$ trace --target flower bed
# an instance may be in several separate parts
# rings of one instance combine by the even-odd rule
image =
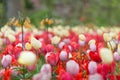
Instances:
[[[21,31],[21,27],[14,27],[14,28],[7,25],[1,28],[0,35],[0,47],[1,51],[0,58],[1,60],[0,77],[3,80],[18,80],[22,79],[29,80],[120,80],[120,41],[120,32],[119,34],[120,29],[119,27],[109,28],[105,28],[103,27],[99,28],[95,27],[79,26],[73,27],[57,25],[59,26],[49,27],[46,28],[48,29],[37,29],[33,27],[29,27],[31,26],[26,23],[29,28],[23,27],[23,32]]]

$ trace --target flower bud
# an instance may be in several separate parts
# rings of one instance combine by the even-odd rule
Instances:
[[[36,60],[36,56],[33,52],[29,51],[22,51],[20,54],[19,58],[18,59],[18,63],[29,66],[35,64]]]
[[[12,77],[13,76],[17,76],[18,74],[18,72],[16,68],[18,67],[15,66],[11,67],[12,72],[11,70]]]
[[[62,70],[61,69],[59,76],[60,80],[73,80],[73,78],[71,74]]]
[[[83,41],[79,40],[78,42],[80,46],[84,46],[85,45],[85,41]]]
[[[96,40],[92,39],[88,42],[89,46],[91,44],[95,44],[96,42]]]
[[[1,61],[2,66],[5,68],[9,66],[10,66],[10,65],[12,61],[12,57],[9,55],[4,55]]]
[[[103,75],[101,75],[97,73],[96,74],[90,75],[89,76],[88,80],[104,80],[102,76]]]
[[[50,64],[44,64],[41,69],[40,73],[37,74],[33,76],[33,80],[51,80],[52,75],[51,71],[51,67]]]
[[[11,41],[9,42],[15,42],[16,40],[15,36],[10,34],[6,37]]]
[[[58,46],[61,50],[65,44],[65,42],[60,42]]]
[[[60,42],[61,38],[57,36],[55,36],[52,38],[51,39],[52,44],[58,44]]]
[[[90,61],[88,65],[88,69],[90,74],[93,74],[97,72],[97,63],[93,61]]]
[[[117,33],[113,32],[110,32],[110,37],[111,35],[112,39],[117,39],[118,37]]]
[[[118,52],[114,52],[113,56],[115,61],[119,61],[120,59],[120,54],[119,56]]]
[[[110,50],[114,50],[116,48],[116,44],[113,40],[108,42],[107,41],[107,46]]]
[[[96,45],[93,43],[92,42],[89,46],[91,51],[96,51]]]
[[[85,41],[86,39],[86,38],[82,33],[81,35],[80,33],[79,38],[81,41]]]
[[[104,48],[100,49],[100,50],[99,54],[100,52],[100,56],[102,60],[102,62],[108,64],[112,63],[113,59],[112,51],[107,48]]]
[[[38,49],[41,48],[42,44],[40,41],[33,37],[31,37],[31,41],[30,39],[31,44],[34,49]]]
[[[74,75],[78,74],[79,72],[79,64],[77,63],[73,60],[69,60],[66,64],[66,71],[71,74]]]
[[[59,58],[57,53],[49,52],[51,53],[47,53],[45,57],[46,58],[46,62],[52,65],[56,65],[58,62]]]
[[[61,61],[66,61],[68,59],[69,55],[70,54],[65,51],[61,51],[59,56]]]
[[[118,44],[117,51],[120,56],[120,44]]]
[[[40,72],[49,73],[51,74],[52,70],[51,65],[49,64],[44,64],[42,67]]]
[[[30,43],[26,43],[25,46],[26,51],[27,50],[31,50],[32,49],[32,45]]]
[[[104,33],[103,36],[104,41],[106,42],[111,40],[112,38],[110,34],[108,33]]]

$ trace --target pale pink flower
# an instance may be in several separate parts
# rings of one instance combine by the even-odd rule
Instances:
[[[61,61],[66,61],[68,59],[69,55],[70,54],[65,51],[61,51],[59,56]]]
[[[88,69],[90,74],[93,74],[97,72],[97,63],[93,61],[90,61],[88,65]]]
[[[66,64],[66,71],[71,74],[74,75],[78,74],[79,72],[79,64],[73,60],[69,60]]]
[[[1,61],[2,66],[5,68],[9,66],[10,66],[10,65],[12,61],[12,57],[9,55],[4,55]]]
[[[88,80],[103,80],[103,79],[102,75],[101,75],[97,73],[90,75],[89,76]]]

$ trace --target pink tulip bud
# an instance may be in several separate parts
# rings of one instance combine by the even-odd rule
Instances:
[[[51,80],[52,75],[51,72],[51,68],[50,64],[44,64],[41,69],[40,73],[37,74],[33,76],[33,80]]]
[[[91,51],[96,51],[96,45],[94,44],[90,44],[89,46]]]
[[[78,42],[80,46],[84,46],[85,45],[85,41],[79,40]]]
[[[79,72],[79,64],[77,63],[73,60],[69,60],[66,64],[66,71],[71,74],[74,75],[78,74]]]
[[[12,73],[11,71],[12,76],[17,76],[18,75],[18,71],[14,68],[18,68],[15,66],[13,67],[11,67]]]
[[[60,42],[58,45],[61,50],[65,44],[65,42]]]
[[[89,75],[89,76],[88,80],[103,80],[103,79],[102,75],[101,75],[97,73],[96,73],[92,75]]]
[[[120,59],[120,54],[119,56],[118,52],[114,52],[113,56],[115,61],[119,61]]]
[[[88,67],[89,73],[92,74],[96,73],[97,71],[97,63],[93,61],[91,61],[90,63],[89,61]]]
[[[66,61],[68,59],[69,55],[66,51],[61,51],[59,56],[61,61]]]
[[[44,64],[42,67],[40,72],[49,73],[51,73],[52,69],[50,64]]]
[[[10,65],[12,61],[12,57],[9,55],[4,55],[1,61],[3,67],[5,68],[9,66],[10,66]]]

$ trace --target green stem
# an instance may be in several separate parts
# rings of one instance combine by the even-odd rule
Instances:
[[[21,30],[22,28],[22,52],[24,49],[24,35],[23,24]]]

